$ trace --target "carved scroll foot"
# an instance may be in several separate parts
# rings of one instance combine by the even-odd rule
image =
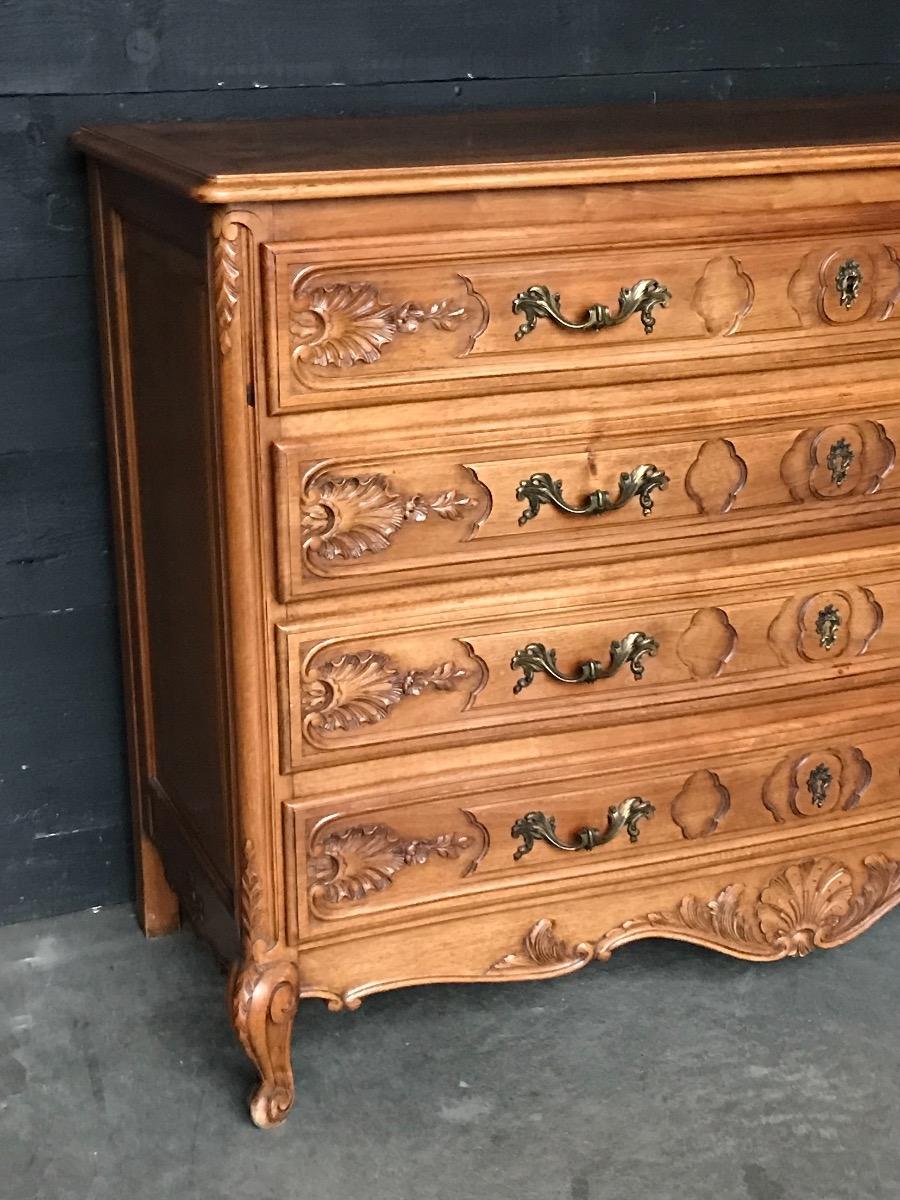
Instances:
[[[292,1107],[295,1093],[291,1057],[291,1034],[299,997],[299,973],[296,963],[283,961],[268,963],[247,962],[233,970],[231,982],[232,1020],[237,1035],[245,1051],[258,1070],[261,1080],[250,1101],[250,1114],[254,1124],[261,1128],[273,1128],[284,1120]]]

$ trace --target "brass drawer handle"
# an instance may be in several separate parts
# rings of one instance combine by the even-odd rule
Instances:
[[[522,676],[512,688],[515,695],[532,683],[535,674],[543,672],[559,683],[575,684],[592,683],[612,676],[627,662],[635,679],[642,679],[645,667],[642,660],[646,656],[655,657],[659,647],[657,642],[644,632],[629,632],[620,640],[613,641],[610,645],[610,659],[606,666],[597,660],[588,660],[580,664],[574,674],[566,675],[558,670],[555,649],[548,649],[543,643],[531,643],[513,654],[510,665],[512,670],[522,670]]]
[[[564,842],[556,836],[555,818],[538,811],[528,813],[514,823],[511,829],[511,836],[515,839],[521,838],[523,843],[514,853],[513,857],[516,862],[532,850],[535,841],[542,840],[560,851],[588,851],[609,842],[624,828],[632,844],[637,842],[639,836],[638,821],[652,818],[655,812],[654,806],[639,796],[633,796],[608,809],[606,829],[602,831],[594,827],[586,826],[576,831],[572,842]]]
[[[513,313],[524,316],[525,320],[515,333],[516,341],[520,340],[533,329],[540,318],[547,317],[560,327],[574,331],[591,331],[618,326],[638,311],[645,333],[651,333],[655,325],[653,310],[656,306],[667,307],[672,293],[655,279],[642,279],[629,288],[621,288],[618,298],[618,310],[613,314],[605,304],[590,305],[582,321],[570,321],[561,314],[559,293],[553,293],[547,285],[534,285],[518,294],[511,305]]]
[[[542,505],[549,504],[561,512],[571,515],[597,516],[620,509],[631,499],[637,495],[643,516],[648,516],[653,508],[652,491],[665,489],[669,481],[668,476],[652,463],[636,466],[631,472],[622,472],[619,477],[619,491],[615,499],[611,499],[609,492],[601,489],[589,493],[580,506],[569,505],[562,496],[562,482],[545,473],[536,473],[521,481],[516,492],[516,499],[528,502],[528,507],[517,520],[520,526],[537,516]]]

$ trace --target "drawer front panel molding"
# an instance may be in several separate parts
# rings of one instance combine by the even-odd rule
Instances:
[[[631,766],[609,771],[603,764],[616,760],[604,754],[595,776],[566,780],[564,763],[555,785],[531,786],[521,781],[487,792],[466,794],[463,808],[451,797],[418,802],[405,799],[394,807],[368,807],[318,818],[300,806],[287,808],[295,862],[306,863],[306,878],[300,881],[300,922],[356,919],[387,910],[478,894],[502,884],[514,888],[536,878],[599,873],[658,859],[661,853],[673,863],[715,846],[728,847],[749,837],[804,832],[837,824],[897,801],[896,729],[821,737],[811,723],[805,742],[740,753],[710,752],[701,757],[683,757],[670,742],[659,748],[626,739]],[[760,731],[760,740],[775,737],[773,730]]]
[[[725,530],[757,537],[761,526],[782,532],[787,524],[818,518],[825,531],[856,501],[873,514],[900,490],[893,473],[900,419],[889,414],[883,422],[849,417],[809,427],[677,441],[642,440],[615,449],[593,441],[576,449],[552,449],[537,443],[505,455],[429,453],[388,455],[368,460],[310,461],[302,440],[280,442],[274,449],[280,599],[288,601],[329,578],[347,580],[494,560],[590,547],[608,555],[642,546],[665,549],[700,536],[713,543]],[[897,519],[893,510],[885,506],[884,523]]]
[[[667,696],[684,701],[770,684],[801,689],[805,681],[830,677],[837,692],[848,671],[888,665],[900,659],[900,625],[886,617],[900,605],[900,581],[871,588],[855,584],[756,598],[721,596],[720,604],[619,607],[563,623],[479,629],[475,622],[450,629],[308,643],[302,626],[283,624],[278,631],[283,771],[292,772],[325,756],[396,752],[404,742],[435,746],[453,732],[486,740],[527,735],[533,722],[550,721],[561,729],[614,710],[638,710]]]
[[[464,248],[454,255],[452,231],[437,248],[410,247],[406,257],[385,257],[384,244],[360,241],[336,255],[323,246],[318,262],[286,245],[266,246],[267,276],[276,329],[270,350],[277,407],[282,410],[371,402],[386,388],[441,386],[462,394],[475,380],[495,380],[505,391],[522,375],[694,359],[696,370],[710,371],[730,353],[772,354],[789,346],[799,355],[831,342],[886,337],[900,291],[900,269],[891,234],[858,237],[845,231],[825,240],[792,238],[687,246],[677,243],[612,250],[590,246],[590,232],[579,255],[562,249],[505,252]],[[849,307],[835,281],[840,263],[860,263],[859,287]]]

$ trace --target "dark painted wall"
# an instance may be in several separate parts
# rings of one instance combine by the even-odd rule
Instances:
[[[117,902],[131,893],[117,650],[92,297],[81,164],[66,146],[67,135],[81,123],[111,120],[385,112],[623,100],[803,95],[900,89],[900,7],[871,0],[765,0],[739,5],[708,0],[217,0],[0,0],[0,373],[3,415],[0,445],[0,921]]]

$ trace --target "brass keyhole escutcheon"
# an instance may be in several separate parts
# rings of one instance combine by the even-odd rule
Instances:
[[[835,279],[835,284],[838,295],[840,306],[848,310],[855,304],[859,297],[860,290],[863,280],[863,275],[859,262],[854,259],[848,259],[839,266]]]
[[[809,774],[806,785],[810,795],[812,804],[817,808],[821,808],[827,800],[828,792],[833,781],[832,773],[825,763],[819,763]]]
[[[820,646],[827,650],[832,649],[836,643],[839,630],[842,624],[842,619],[840,613],[834,605],[827,605],[818,613],[815,626],[819,639]]]
[[[838,487],[842,486],[846,480],[855,456],[850,444],[842,438],[832,444],[827,455],[826,465],[831,475],[832,483]]]

